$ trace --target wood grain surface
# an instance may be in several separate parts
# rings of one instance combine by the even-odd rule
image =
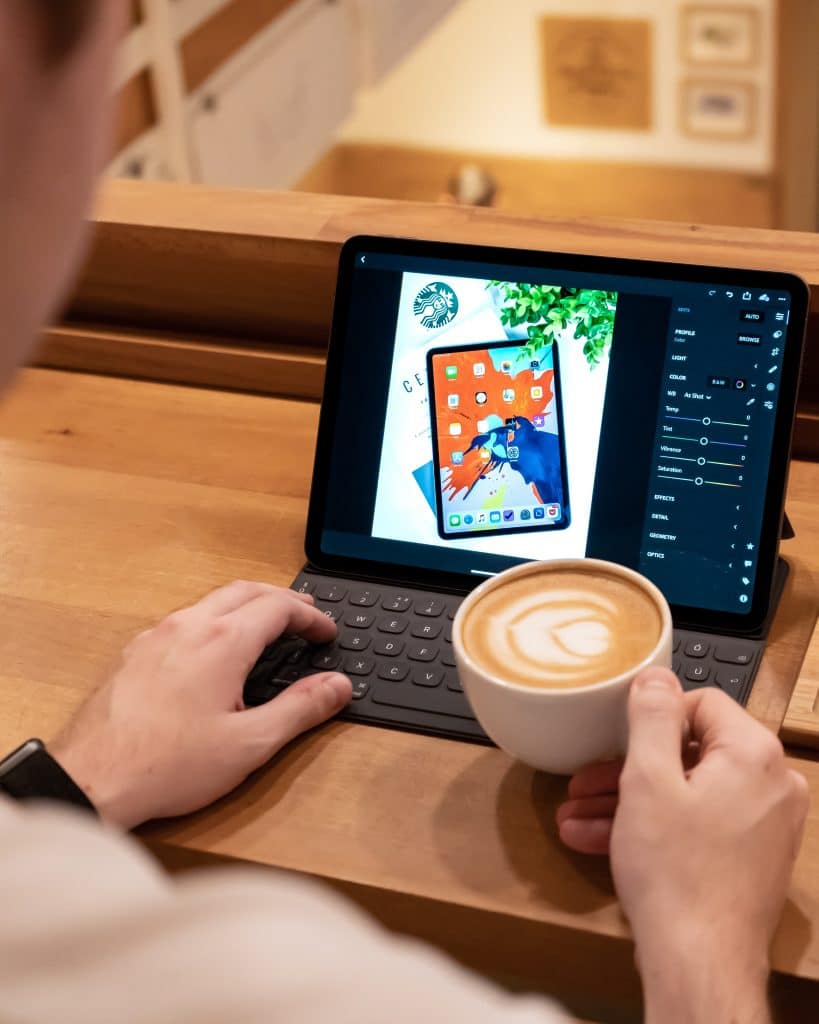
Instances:
[[[116,662],[118,652],[135,632],[215,586],[240,576],[286,584],[299,569],[317,412],[310,403],[31,369],[0,408],[0,750],[37,733],[48,739]],[[170,866],[238,860],[307,873],[343,889],[390,926],[432,940],[466,963],[520,986],[558,993],[588,1018],[597,1012],[589,1003],[589,963],[594,963],[594,992],[609,1005],[636,1006],[640,995],[627,932],[604,864],[567,853],[557,842],[553,820],[566,784],[513,763],[495,749],[337,722],[299,740],[226,801],[196,816],[147,828],[143,836]],[[783,546],[793,570],[750,709],[773,729],[778,729],[817,615],[814,575],[819,564],[819,465],[794,464],[788,506],[798,537]],[[798,979],[819,979],[819,805],[814,805],[774,954],[775,968]],[[819,764],[801,753],[793,759],[819,798]]]

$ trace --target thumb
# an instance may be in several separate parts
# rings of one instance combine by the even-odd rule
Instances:
[[[268,748],[267,757],[271,757],[296,737],[328,720],[349,704],[352,696],[352,687],[349,679],[337,673],[326,673],[307,677],[292,685],[266,705],[244,712],[242,716],[257,736],[262,736],[264,745]]]
[[[628,703],[629,737],[625,771],[637,769],[641,773],[655,776],[659,774],[671,775],[683,780],[682,743],[686,722],[686,712],[682,689],[676,676],[668,669],[651,667],[639,673],[632,684]]]

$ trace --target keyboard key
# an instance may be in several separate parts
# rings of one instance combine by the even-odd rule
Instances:
[[[691,682],[704,683],[708,680],[710,673],[710,669],[708,665],[700,663],[689,665],[686,669],[685,678]]]
[[[416,623],[411,630],[411,636],[415,638],[434,640],[440,635],[442,627],[439,622],[432,621]]]
[[[420,616],[436,618],[441,616],[444,610],[444,605],[442,601],[432,599],[426,600],[416,602],[415,609],[415,613]]]
[[[378,601],[380,596],[377,591],[366,589],[356,589],[351,592],[349,600],[351,604],[360,607],[373,607]]]
[[[341,656],[337,650],[332,649],[330,650],[318,651],[313,656],[310,661],[311,666],[321,671],[333,671],[337,669],[341,662]]]
[[[716,671],[715,680],[716,684],[727,691],[733,693],[740,691],[744,686],[747,680],[747,673],[740,670],[721,668]]]
[[[326,582],[317,587],[316,595],[318,600],[336,603],[342,601],[347,595],[347,588],[337,583],[326,583]]]
[[[345,621],[346,625],[355,629],[367,629],[371,627],[374,621],[374,616],[361,612],[354,612],[347,615]]]
[[[462,693],[464,692],[459,678],[456,673],[447,673],[445,677],[446,685],[448,689],[454,692]]]
[[[394,596],[385,598],[382,603],[382,609],[395,612],[406,612],[411,604],[411,598],[401,595],[396,595]]]
[[[383,665],[378,672],[379,678],[396,682],[403,681],[409,673],[409,667],[404,663],[395,663]]]
[[[446,667],[454,668],[456,665],[454,651],[451,647],[445,648],[445,649],[440,662]]]
[[[463,694],[457,693],[442,687],[427,689],[407,683],[392,684],[382,683],[375,686],[372,692],[374,703],[394,707],[453,716],[466,719],[474,720],[474,716]]]
[[[300,663],[305,660],[310,650],[309,645],[304,641],[299,641],[294,643],[288,652],[285,659],[286,663],[295,665]]]
[[[374,659],[364,656],[349,656],[345,662],[345,670],[348,674],[358,676],[367,676],[371,674],[375,667],[375,663]]]
[[[688,641],[685,647],[684,652],[686,656],[696,658],[702,658],[706,657],[710,650],[710,644],[700,639]]]
[[[342,616],[342,610],[339,608],[322,608],[321,610],[323,614],[333,622],[337,624],[340,620]]]
[[[439,648],[423,644],[412,644],[408,649],[407,655],[411,661],[430,662],[436,659],[439,653]]]
[[[300,668],[293,666],[285,667],[277,671],[273,680],[273,684],[286,687],[304,677],[304,672]]]
[[[718,644],[714,653],[714,658],[718,661],[725,663],[740,665],[749,665],[753,661],[754,655],[754,649],[740,642],[728,642]]]
[[[276,697],[281,692],[281,688],[272,684],[260,683],[253,686],[246,685],[243,698],[244,702],[247,707],[256,707],[267,703]]]
[[[443,636],[443,640],[447,643],[452,643],[452,625],[448,623],[447,624],[444,629]]]
[[[367,649],[370,644],[370,637],[365,634],[346,634],[341,637],[339,643],[340,649],[351,651],[362,651]]]
[[[681,638],[675,634],[673,641],[673,652],[676,653],[679,649],[681,645]]]
[[[397,618],[385,618],[380,620],[378,624],[378,631],[398,635],[404,633],[407,628],[407,620],[395,617]]]
[[[293,583],[292,588],[296,593],[303,594],[311,594],[315,591],[316,583],[305,576],[301,576]]]
[[[444,674],[439,670],[431,668],[423,670],[417,670],[413,675],[412,680],[415,685],[426,687],[437,687],[442,683]]]
[[[353,679],[352,697],[353,701],[357,701],[361,700],[366,696],[370,689],[370,684],[369,680],[361,678]]]
[[[396,639],[391,639],[385,638],[378,641],[374,648],[374,653],[380,655],[388,657],[397,657],[402,653],[405,645],[403,641]]]

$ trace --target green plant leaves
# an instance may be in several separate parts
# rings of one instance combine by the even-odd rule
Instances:
[[[500,289],[505,303],[499,312],[503,326],[515,328],[527,325],[527,353],[532,359],[552,345],[557,334],[573,327],[575,340],[584,341],[583,353],[591,369],[601,363],[611,347],[618,294],[601,290],[569,288],[523,283],[491,281],[488,286]]]

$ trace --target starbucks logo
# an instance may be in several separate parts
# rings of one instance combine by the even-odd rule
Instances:
[[[414,312],[424,327],[431,330],[440,328],[450,323],[455,317],[459,310],[459,304],[457,296],[450,287],[441,282],[434,282],[421,289],[414,302]]]

